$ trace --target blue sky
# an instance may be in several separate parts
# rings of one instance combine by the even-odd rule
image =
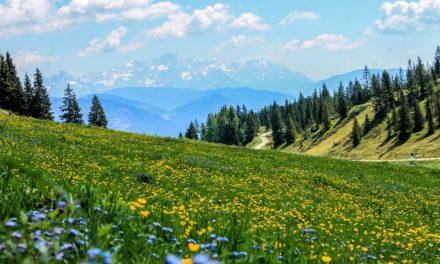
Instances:
[[[366,64],[372,68],[384,68],[405,66],[408,59],[419,56],[431,62],[435,48],[440,42],[440,0],[397,1],[319,0],[286,0],[268,1],[246,0],[205,1],[91,0],[7,0],[0,2],[0,52],[10,51],[14,56],[20,72],[31,71],[38,65],[47,76],[63,69],[76,76],[100,71],[135,60],[151,60],[171,51],[185,58],[203,59],[216,58],[230,62],[246,60],[256,57],[265,57],[273,61],[305,74],[315,80],[362,67]]]

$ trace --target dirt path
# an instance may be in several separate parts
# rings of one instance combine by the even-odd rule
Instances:
[[[261,149],[266,145],[267,145],[269,141],[268,138],[268,136],[273,132],[266,132],[264,133],[260,136],[260,137],[262,141],[261,143],[256,146],[255,145],[255,149]]]

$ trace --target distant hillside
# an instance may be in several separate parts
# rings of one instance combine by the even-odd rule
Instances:
[[[166,54],[159,58],[149,61],[134,61],[97,73],[91,73],[84,76],[73,76],[64,71],[47,78],[46,82],[52,96],[62,96],[64,87],[69,82],[79,95],[105,92],[112,89],[123,87],[161,87],[188,88],[202,90],[207,90],[228,87],[236,88],[243,87],[250,87],[257,89],[280,92],[293,95],[297,94],[311,85],[313,81],[303,74],[298,72],[292,71],[286,67],[274,63],[264,58],[259,58],[240,63],[226,63],[216,59],[204,60],[183,59],[174,54]]]
[[[411,157],[410,155],[416,155],[420,158],[435,158],[440,157],[440,130],[437,130],[434,134],[427,136],[428,127],[419,132],[415,133],[406,141],[402,143],[396,137],[390,138],[387,137],[387,125],[386,121],[381,122],[370,131],[363,136],[361,143],[357,146],[353,147],[351,136],[354,118],[356,117],[361,127],[364,125],[365,116],[368,114],[370,118],[374,117],[374,113],[372,103],[368,103],[354,107],[350,112],[348,118],[340,122],[339,117],[335,116],[331,119],[332,124],[332,128],[328,131],[324,133],[320,129],[306,135],[305,133],[297,135],[297,139],[294,144],[280,146],[279,149],[285,152],[303,153],[318,156],[328,156],[347,159],[366,160],[385,159],[389,160],[398,159],[407,159]],[[423,110],[425,101],[420,104]]]
[[[108,121],[109,122],[108,127],[116,130],[151,134],[151,135],[174,136],[178,134],[179,130],[176,125],[162,117],[166,111],[150,105],[130,101],[114,96],[100,95],[100,100],[105,110]],[[87,121],[87,115],[91,105],[92,100],[92,96],[86,96],[78,98],[78,99],[83,115],[84,120]],[[52,110],[54,111],[57,121],[60,114],[60,107],[62,104],[62,98],[52,98]]]
[[[335,75],[323,80],[317,82],[308,88],[304,93],[307,94],[312,94],[315,89],[317,90],[321,89],[323,84],[325,83],[327,87],[330,91],[336,90],[342,81],[343,85],[347,85],[350,81],[355,81],[353,80],[357,79],[361,82],[363,75],[363,69],[359,69],[353,71],[341,74]],[[390,75],[394,76],[399,73],[399,69],[386,69],[390,74]],[[381,74],[383,71],[383,69],[369,69],[370,73],[373,74]]]
[[[258,109],[274,101],[281,103],[287,99],[293,100],[292,96],[274,92],[244,88],[226,88],[204,91],[191,89],[171,88],[119,88],[98,95],[102,103],[109,121],[109,127],[116,130],[175,137],[186,129],[191,120],[197,119],[200,122],[205,122],[209,113],[213,112],[225,105],[245,105],[251,109]],[[80,106],[85,119],[90,108],[91,102],[91,95],[79,97]],[[51,99],[53,104],[52,108],[57,118],[61,114],[59,109],[63,100],[59,97],[55,97]]]

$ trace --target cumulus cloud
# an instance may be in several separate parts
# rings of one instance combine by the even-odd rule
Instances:
[[[136,7],[130,8],[119,12],[101,13],[96,14],[96,20],[99,22],[104,22],[110,20],[115,20],[119,21],[124,20],[147,20],[149,21],[163,17],[176,13],[180,10],[180,6],[176,4],[169,2],[160,2],[144,7]]]
[[[440,25],[440,0],[419,0],[418,2],[400,1],[383,3],[380,9],[383,15],[382,18],[376,20],[375,25],[380,31],[388,33],[400,33],[410,31],[420,31],[432,25]]]
[[[339,50],[352,49],[358,47],[364,42],[363,38],[362,40],[353,42],[341,34],[321,34],[312,39],[306,40],[294,39],[288,42],[283,45],[282,50],[286,51],[290,50],[307,49],[313,49],[334,50]]]
[[[15,64],[19,67],[21,67],[33,64],[47,62],[54,62],[59,60],[59,58],[58,57],[42,55],[36,52],[24,51],[19,51],[19,52],[14,55],[13,54]]]
[[[148,37],[153,38],[178,37],[184,37],[188,35],[199,34],[209,31],[220,31],[224,29],[226,24],[231,18],[228,7],[222,4],[216,4],[212,6],[208,6],[204,9],[194,10],[192,14],[182,12],[168,16],[168,19],[162,25],[147,31]]]
[[[244,29],[260,31],[266,30],[270,28],[270,26],[261,22],[261,18],[255,14],[249,13],[242,14],[238,17],[234,17],[230,12],[228,6],[220,3],[217,3],[213,5],[209,5],[205,8],[195,10],[191,13],[181,12],[169,15],[167,20],[162,25],[145,31],[145,34],[150,38],[159,38],[176,37],[180,38],[192,35],[198,35],[210,32],[218,32],[233,29]]]
[[[78,51],[78,53],[81,57],[85,57],[92,53],[109,53],[114,52],[127,53],[127,52],[142,48],[143,44],[139,42],[135,42],[128,44],[122,44],[121,40],[128,32],[127,28],[123,27],[119,27],[111,31],[104,39],[96,38],[91,40],[88,47],[82,50]]]
[[[216,48],[217,53],[225,48],[230,47],[238,48],[246,46],[255,45],[263,43],[265,40],[265,38],[261,36],[250,37],[245,35],[235,35],[237,36],[232,36],[229,40],[222,43]]]
[[[229,27],[233,29],[249,29],[259,31],[264,31],[269,29],[271,27],[267,24],[265,24],[261,22],[261,17],[251,13],[244,13],[239,17],[235,19],[230,23]]]
[[[309,11],[303,12],[295,11],[291,13],[278,24],[281,26],[282,26],[290,24],[295,22],[299,20],[312,20],[316,21],[320,18],[319,14],[315,13],[316,12]]]
[[[181,6],[168,2],[158,2],[152,4],[147,0],[73,0],[63,5],[60,1],[40,0],[7,0],[3,3],[0,3],[0,36],[4,36],[28,33],[37,33],[61,30],[73,24],[80,24],[92,20],[100,22],[111,20],[154,20],[178,12]]]

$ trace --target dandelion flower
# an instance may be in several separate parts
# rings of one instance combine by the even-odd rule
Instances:
[[[196,252],[200,249],[200,245],[198,244],[190,243],[189,242],[188,247],[191,252]]]
[[[142,217],[148,217],[150,213],[149,211],[141,211],[140,213]]]
[[[326,256],[324,256],[320,259],[325,263],[330,263],[332,259],[333,258]]]

